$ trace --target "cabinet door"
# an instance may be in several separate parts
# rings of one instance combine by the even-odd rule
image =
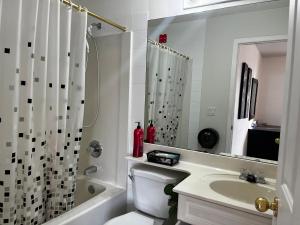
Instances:
[[[179,195],[178,212],[178,219],[187,223],[194,225],[272,225],[272,218],[269,218],[256,215],[233,209],[223,206],[182,195]]]

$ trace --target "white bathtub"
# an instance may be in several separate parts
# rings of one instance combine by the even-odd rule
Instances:
[[[110,219],[126,212],[126,190],[122,188],[105,183],[97,179],[89,178],[85,176],[79,176],[77,180],[77,189],[75,193],[75,203],[76,207],[60,216],[49,221],[42,225],[102,225]]]

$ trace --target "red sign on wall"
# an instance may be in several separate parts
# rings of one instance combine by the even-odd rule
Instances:
[[[167,43],[167,34],[161,34],[159,37],[159,43]]]

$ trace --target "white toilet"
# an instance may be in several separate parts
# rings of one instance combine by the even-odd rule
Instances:
[[[164,220],[169,217],[169,208],[168,203],[169,197],[164,193],[164,189],[167,184],[175,184],[179,182],[184,178],[182,173],[143,165],[132,167],[131,171],[131,175],[133,186],[133,196],[135,208],[139,211],[131,212],[126,214],[112,219],[108,221],[105,225],[159,225],[163,224]]]

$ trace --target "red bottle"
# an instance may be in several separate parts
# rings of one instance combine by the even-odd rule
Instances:
[[[143,155],[143,140],[144,134],[143,130],[140,125],[140,122],[137,122],[138,124],[137,128],[134,130],[134,134],[133,157],[142,157]]]
[[[155,137],[156,129],[153,124],[152,121],[153,120],[150,120],[150,124],[147,129],[147,140],[146,138],[147,143],[153,143],[151,144],[155,143]]]

